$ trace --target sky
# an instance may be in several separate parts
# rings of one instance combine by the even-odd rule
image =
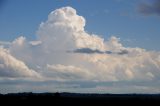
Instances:
[[[160,49],[159,45],[160,39],[160,0],[99,0],[101,1],[93,0],[32,0],[0,0],[0,93],[21,92],[71,92],[94,93],[160,93]]]

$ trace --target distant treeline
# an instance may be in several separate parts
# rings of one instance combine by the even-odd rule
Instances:
[[[39,93],[35,93],[29,92],[31,93],[16,93],[4,94],[0,94],[0,100],[1,104],[9,105],[18,104],[22,105],[39,104],[44,104],[44,105],[48,104],[73,106],[82,105],[82,106],[87,105],[95,105],[100,106],[108,104],[124,104],[128,105],[130,104],[128,103],[133,103],[129,105],[137,105],[140,103],[145,104],[150,104],[152,105],[157,103],[160,104],[160,94],[92,94],[74,93]]]

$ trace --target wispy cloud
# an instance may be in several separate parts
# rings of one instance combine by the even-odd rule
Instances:
[[[0,41],[0,45],[10,45],[11,43],[12,42],[4,41]]]

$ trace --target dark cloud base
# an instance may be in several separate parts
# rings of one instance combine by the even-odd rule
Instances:
[[[153,3],[145,3],[145,2],[140,4],[138,8],[138,10],[141,14],[146,15],[156,15],[160,16],[160,0],[153,0]]]
[[[120,50],[120,52],[104,51],[97,50],[93,50],[89,48],[80,48],[82,49],[78,49],[74,50],[73,53],[79,53],[92,54],[96,53],[99,54],[116,54],[121,55],[128,54],[128,51],[126,50]],[[72,51],[66,51],[68,52],[72,52]]]

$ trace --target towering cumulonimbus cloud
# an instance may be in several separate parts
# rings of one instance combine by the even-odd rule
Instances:
[[[85,31],[85,26],[86,22],[84,17],[77,15],[76,10],[71,7],[62,7],[51,12],[48,17],[46,21],[41,23],[37,32],[37,39],[34,41],[29,41],[24,37],[20,37],[10,43],[9,47],[4,48],[4,47],[0,49],[0,77],[6,76],[7,77],[13,77],[24,76],[28,77],[41,76],[36,78],[42,80],[63,81],[70,81],[68,82],[77,81],[94,81],[98,82],[119,81],[146,81],[159,80],[160,72],[160,53],[153,51],[148,51],[144,49],[140,48],[136,48],[124,47],[120,42],[120,38],[113,36],[108,40],[105,40],[97,35],[93,34],[90,34]]]
[[[55,49],[66,49],[83,48],[89,48],[94,49],[105,50],[104,40],[96,35],[91,35],[85,32],[84,28],[85,26],[85,19],[81,16],[77,15],[76,10],[70,7],[63,7],[65,8],[58,9],[50,13],[46,22],[42,22],[37,32],[38,38],[38,40],[42,41],[47,47],[48,49],[48,44],[54,44],[51,46]],[[58,47],[57,44],[60,44]]]
[[[70,7],[62,7],[64,8],[57,9],[49,14],[47,21],[41,23],[37,32],[37,37],[36,41],[27,41],[25,37],[20,37],[13,41],[13,42],[9,49],[12,54],[19,59],[25,62],[29,66],[41,74],[44,78],[49,77],[47,76],[63,80],[69,80],[74,78],[76,79],[79,75],[78,79],[94,80],[103,81],[108,81],[131,80],[135,80],[139,79],[144,80],[150,80],[156,78],[156,76],[160,74],[159,71],[159,65],[160,67],[159,60],[156,58],[159,57],[159,53],[146,51],[145,49],[137,48],[126,48],[120,43],[120,39],[113,36],[107,41],[105,41],[97,35],[87,33],[84,28],[86,23],[85,24],[85,19],[81,16],[77,15],[76,10]],[[84,72],[86,76],[84,78],[84,74],[79,74]]]

